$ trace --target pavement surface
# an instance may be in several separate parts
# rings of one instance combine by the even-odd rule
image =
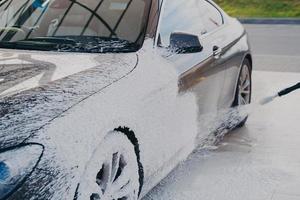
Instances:
[[[254,57],[254,69],[262,71],[291,72],[300,72],[300,25],[265,25],[245,25],[247,31],[249,35]]]
[[[253,104],[250,111],[250,116],[245,127],[234,131],[228,134],[215,150],[207,150],[201,149],[197,150],[184,162],[175,169],[142,200],[300,200],[300,126],[299,122],[300,116],[300,90],[288,96],[280,98],[265,106],[254,104],[262,98],[288,86],[300,81],[300,26],[282,25],[245,25],[250,36],[253,49],[254,58],[253,89]]]

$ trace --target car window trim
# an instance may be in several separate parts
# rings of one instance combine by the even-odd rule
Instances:
[[[226,23],[225,22],[223,14],[220,9],[216,6],[216,4],[209,0],[203,0],[206,1],[208,3],[218,11],[220,15],[222,20],[222,24]]]
[[[153,45],[155,45],[152,47],[156,48],[160,46],[158,46],[158,41],[160,30],[161,24],[163,13],[165,2],[165,0],[161,0],[159,11],[159,16],[156,29],[155,34]],[[156,0],[158,1],[160,0]]]

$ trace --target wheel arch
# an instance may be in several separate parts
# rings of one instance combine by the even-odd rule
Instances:
[[[140,153],[140,148],[138,140],[136,136],[135,135],[134,131],[128,127],[124,126],[119,126],[119,127],[114,129],[114,131],[124,134],[132,144],[133,144],[135,153],[137,157],[138,166],[139,172],[139,191],[138,195],[140,196],[140,194],[142,190],[144,179],[144,171],[143,166],[141,162]]]
[[[250,64],[251,71],[252,73],[253,67],[253,61],[252,56],[249,52],[248,54],[246,54],[244,58],[242,63],[244,63],[245,60],[248,60]]]

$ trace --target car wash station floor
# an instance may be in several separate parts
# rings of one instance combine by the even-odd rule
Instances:
[[[300,26],[275,25],[247,25],[246,27],[250,35],[253,48],[255,69],[253,73],[253,105],[249,119],[245,127],[231,132],[223,140],[214,150],[197,150],[184,162],[174,170],[157,186],[142,200],[300,200],[300,90],[285,97],[279,98],[264,106],[255,105],[261,98],[273,94],[282,89],[292,85],[300,81]]]

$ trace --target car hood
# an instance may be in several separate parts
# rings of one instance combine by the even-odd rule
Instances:
[[[105,88],[124,77],[134,70],[137,64],[137,56],[135,53],[119,54],[92,54],[41,52],[33,52],[0,50],[0,149],[19,144],[26,140],[35,132],[54,119],[80,102]]]

